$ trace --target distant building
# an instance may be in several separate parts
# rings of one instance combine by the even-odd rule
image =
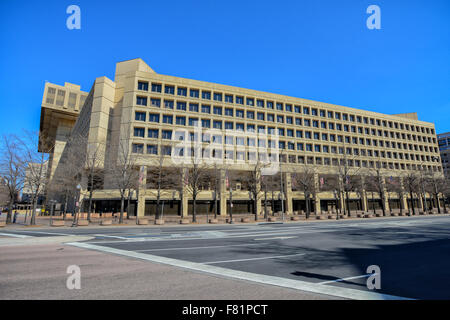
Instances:
[[[438,140],[438,144],[442,161],[442,166],[444,174],[446,177],[450,177],[450,132],[445,132],[447,133],[442,133],[437,135]]]
[[[29,203],[32,201],[32,197],[34,192],[30,183],[37,174],[35,173],[39,173],[41,164],[39,163],[29,163],[26,170],[25,175],[25,181],[24,186],[22,192],[22,196],[21,203]],[[41,175],[42,186],[39,191],[37,204],[41,205],[44,199],[46,185],[45,183],[47,174],[48,162],[44,162]]]

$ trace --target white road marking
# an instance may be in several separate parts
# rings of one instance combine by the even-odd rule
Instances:
[[[130,238],[119,236],[115,236],[100,234],[96,234],[92,236],[99,237],[113,238],[122,239],[130,239]]]
[[[133,250],[137,252],[156,251],[162,251],[181,250],[185,250],[204,249],[218,248],[229,247],[250,246],[261,245],[265,244],[263,243],[259,243],[257,244],[247,244],[231,245],[211,246],[193,247],[189,247],[169,248],[153,249]]]
[[[94,245],[88,243],[72,242],[67,244],[82,248],[100,251],[134,258],[178,267],[207,273],[219,276],[242,280],[251,281],[263,284],[294,289],[303,291],[340,297],[352,299],[365,300],[410,300],[412,299],[402,297],[379,293],[371,291],[365,291],[341,287],[322,285],[315,283],[253,273],[235,270],[192,262],[169,258],[141,253],[113,248]]]
[[[7,236],[12,237],[23,238],[27,238],[32,236],[18,234],[10,233],[0,233],[0,236]]]
[[[299,254],[284,255],[276,256],[261,257],[255,258],[240,259],[230,260],[216,261],[208,262],[202,262],[202,264],[204,264],[208,265],[213,264],[228,263],[245,261],[262,260],[269,259],[284,258],[294,256],[305,255],[305,253],[303,253]]]
[[[20,232],[33,233],[42,234],[55,235],[68,236],[72,236],[76,234],[57,233],[55,232],[46,232],[40,231],[24,230],[20,230]]]
[[[297,238],[297,236],[291,236],[283,237],[282,236],[278,237],[266,238],[252,239],[257,241],[266,240],[278,239],[282,240],[287,239]]]
[[[375,275],[375,273],[370,273],[372,274],[367,274],[358,276],[343,278],[341,278],[333,280],[321,282],[318,284],[327,284],[331,283],[340,282],[348,280],[356,279],[361,278],[368,277],[372,275]]]

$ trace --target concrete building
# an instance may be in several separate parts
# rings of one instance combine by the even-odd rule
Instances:
[[[440,151],[440,155],[442,160],[442,164],[444,175],[448,178],[450,178],[450,132],[445,132],[447,133],[442,133],[437,135],[439,149]]]
[[[41,168],[41,163],[29,163],[25,171],[25,178],[24,185],[22,191],[22,197],[21,202],[26,203],[31,203],[33,195],[36,191],[32,189],[35,188],[35,183],[32,183],[34,179],[40,179],[38,180],[42,181],[42,185],[38,191],[38,195],[37,204],[40,205],[43,203],[45,194],[46,186],[45,187],[46,178],[47,174],[48,162],[43,162]],[[40,172],[41,178],[38,178]]]
[[[301,187],[292,183],[292,174],[308,166],[314,169],[315,191],[312,196],[313,212],[333,210],[337,207],[336,187],[331,182],[342,165],[348,166],[355,176],[363,177],[378,166],[385,176],[402,184],[402,176],[410,171],[421,170],[442,172],[437,139],[433,123],[419,121],[416,113],[390,115],[265,92],[159,74],[154,71],[140,58],[117,63],[114,80],[103,77],[96,78],[89,93],[81,91],[79,86],[66,83],[63,87],[46,82],[42,105],[40,130],[43,136],[48,136],[55,146],[54,150],[40,146],[40,150],[50,152],[49,173],[52,177],[60,170],[63,175],[65,171],[59,164],[61,158],[75,150],[67,144],[69,137],[77,134],[85,137],[84,152],[104,146],[98,171],[100,186],[94,193],[94,210],[99,211],[118,211],[119,192],[112,187],[114,182],[106,173],[106,163],[120,158],[119,144],[136,156],[136,164],[144,174],[138,188],[138,200],[133,193],[131,211],[142,215],[154,214],[156,194],[147,178],[162,156],[164,168],[183,168],[178,176],[181,187],[168,190],[161,195],[165,202],[164,214],[178,214],[184,216],[190,214],[191,198],[185,183],[188,166],[173,160],[179,157],[190,157],[194,147],[180,148],[179,143],[197,141],[203,158],[217,160],[222,177],[218,194],[221,215],[226,214],[230,195],[225,176],[226,172],[239,172],[228,180],[232,193],[234,213],[251,212],[252,201],[248,185],[241,178],[253,170],[257,161],[271,159],[273,186],[268,198],[277,212],[283,207],[287,213],[305,209],[305,199]],[[376,195],[369,197],[363,185],[349,192],[349,206],[366,211],[375,201],[378,207],[381,199]],[[200,213],[211,212],[214,195],[210,184],[205,183],[198,197]],[[401,199],[393,193],[384,197],[387,206],[407,208],[406,196]],[[88,181],[82,179],[82,195],[86,196]],[[256,202],[256,211],[261,214],[262,206],[260,196]],[[420,196],[416,196],[417,207],[422,207]]]

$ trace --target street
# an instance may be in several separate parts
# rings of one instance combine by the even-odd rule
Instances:
[[[40,270],[39,264],[55,264],[56,259],[61,259],[61,265],[80,265],[82,281],[86,271],[92,281],[101,282],[103,276],[116,289],[109,292],[92,287],[83,295],[83,285],[76,298],[205,299],[233,298],[240,299],[450,299],[450,217],[440,216],[397,217],[357,220],[223,225],[123,227],[110,227],[11,229],[0,230],[0,299],[7,299],[9,293],[14,292],[14,299],[28,297],[25,284],[17,279],[26,277],[25,272],[37,282],[38,275],[33,275],[33,269]],[[48,287],[55,297],[68,298],[74,296],[64,285],[67,275],[64,268],[59,274],[46,272],[45,277],[51,283],[53,277],[59,277],[59,288]],[[366,283],[368,266],[379,266],[381,289],[368,290]],[[24,257],[11,258],[22,250],[36,252],[27,256],[28,270],[17,268]],[[64,258],[50,255],[43,262],[38,252],[45,249],[65,252]],[[44,238],[49,243],[27,244]],[[150,282],[152,288],[164,286],[163,292],[150,289]],[[93,260],[86,264],[84,256],[88,256]],[[67,238],[60,244],[56,240],[63,237]],[[44,297],[53,296],[42,290]],[[236,286],[242,286],[242,291],[235,290]],[[152,268],[159,271],[145,273]],[[20,282],[21,288],[15,287]]]

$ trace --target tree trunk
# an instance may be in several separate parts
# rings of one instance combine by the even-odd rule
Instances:
[[[414,204],[413,195],[411,191],[410,194],[410,200],[412,212],[413,215],[415,215],[415,211]]]
[[[63,214],[63,219],[65,222],[67,210],[68,200],[68,195],[66,192],[65,197],[64,209]]]
[[[91,188],[89,192],[88,210],[87,215],[87,219],[90,223],[91,221],[91,211],[92,203],[93,189],[93,185],[91,182]]]
[[[12,219],[12,210],[13,202],[11,199],[10,201],[8,210],[7,215],[6,223],[11,223]]]
[[[36,224],[35,220],[36,218],[37,200],[35,199],[33,199],[33,211],[31,215],[30,225],[34,225]]]
[[[160,213],[160,197],[161,199],[160,193],[160,189],[158,186],[157,195],[156,212],[156,219],[160,219],[161,214]]]
[[[196,195],[193,195],[193,222],[196,222]]]
[[[124,192],[122,192],[121,195],[121,208],[119,220],[119,224],[122,224],[123,223],[124,207]]]

